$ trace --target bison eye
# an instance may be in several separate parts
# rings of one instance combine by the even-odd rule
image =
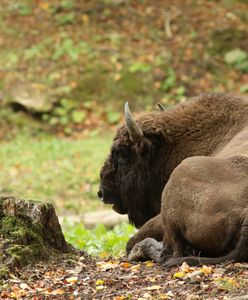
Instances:
[[[116,159],[121,162],[126,161],[130,156],[131,155],[130,150],[124,147],[119,147],[121,148],[113,149],[112,150],[112,156]]]

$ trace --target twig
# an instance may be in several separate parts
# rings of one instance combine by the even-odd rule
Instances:
[[[165,11],[164,16],[165,16],[164,27],[165,32],[166,36],[168,39],[172,38],[173,35],[171,29],[171,24],[170,26],[171,21],[171,17],[170,12]]]

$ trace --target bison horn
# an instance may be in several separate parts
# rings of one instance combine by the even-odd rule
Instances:
[[[162,104],[158,103],[157,105],[160,111],[165,111],[166,110],[164,106]]]
[[[143,133],[142,131],[135,121],[130,111],[129,106],[127,101],[125,104],[125,119],[127,128],[129,133],[130,139],[133,143],[134,142],[143,137]]]

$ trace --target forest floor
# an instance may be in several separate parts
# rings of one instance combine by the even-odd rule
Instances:
[[[75,260],[67,257],[57,258],[45,263],[40,263],[34,266],[28,266],[22,269],[16,269],[2,285],[0,295],[2,299],[69,299],[73,300],[98,299],[111,299],[115,300],[134,299],[144,300],[147,299],[180,299],[184,300],[211,299],[221,299],[225,300],[234,299],[248,299],[237,297],[240,295],[244,295],[248,294],[248,263],[231,263],[224,265],[196,267],[190,267],[184,264],[180,267],[170,270],[166,270],[157,264],[150,261],[138,263],[130,263],[125,258],[100,260],[83,254]]]

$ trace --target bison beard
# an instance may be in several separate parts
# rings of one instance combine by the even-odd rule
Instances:
[[[143,114],[135,122],[126,106],[126,120],[127,126],[122,126],[118,131],[113,144],[111,152],[101,172],[101,182],[99,194],[105,203],[111,203],[117,212],[128,214],[130,220],[138,227],[142,226],[139,231],[127,244],[127,252],[130,259],[138,259],[151,258],[162,263],[168,267],[180,264],[185,261],[191,264],[199,264],[218,263],[229,260],[244,261],[248,260],[248,124],[248,99],[225,95],[208,95],[204,94],[185,104],[180,104],[172,110]],[[163,240],[163,251],[160,244],[152,239],[159,241]],[[161,194],[162,198],[161,215],[160,210]]]

